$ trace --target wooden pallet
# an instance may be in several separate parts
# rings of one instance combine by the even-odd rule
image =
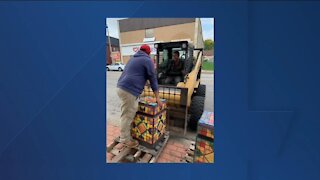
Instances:
[[[195,147],[195,142],[192,142],[187,151],[186,155],[182,158],[181,162],[184,163],[194,163],[194,159]]]
[[[186,154],[185,157],[182,158],[181,162],[184,163],[193,163],[194,154],[195,148],[195,142],[192,142],[188,149]]]
[[[165,132],[163,139],[162,139],[154,149],[151,149],[141,145],[135,148],[131,148],[127,147],[121,143],[120,142],[120,137],[116,138],[113,143],[108,146],[107,148],[107,152],[112,154],[113,156],[111,160],[111,162],[106,162],[109,163],[122,163],[120,162],[129,163],[133,163],[131,162],[140,163],[155,163],[166,145],[168,141],[169,137],[169,132]]]

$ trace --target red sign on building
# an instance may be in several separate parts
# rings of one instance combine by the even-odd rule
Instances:
[[[119,60],[120,58],[120,52],[118,51],[116,52],[112,52],[112,59],[115,60]]]

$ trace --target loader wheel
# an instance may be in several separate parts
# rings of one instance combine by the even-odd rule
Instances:
[[[190,111],[190,117],[189,126],[192,130],[196,130],[197,129],[197,125],[199,120],[200,119],[203,112],[204,108],[205,97],[199,96],[194,96],[191,103],[189,113]]]
[[[206,85],[200,84],[196,90],[195,96],[200,96],[205,97],[206,95]]]

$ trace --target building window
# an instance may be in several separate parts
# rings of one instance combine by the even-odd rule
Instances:
[[[146,29],[145,32],[145,38],[153,38],[154,36],[154,29]]]

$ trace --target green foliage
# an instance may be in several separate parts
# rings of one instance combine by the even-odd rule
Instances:
[[[212,62],[203,62],[202,66],[202,70],[206,70],[213,71],[214,69],[214,63]]]
[[[210,39],[206,39],[204,42],[204,49],[207,50],[212,50],[214,47],[214,41]]]

